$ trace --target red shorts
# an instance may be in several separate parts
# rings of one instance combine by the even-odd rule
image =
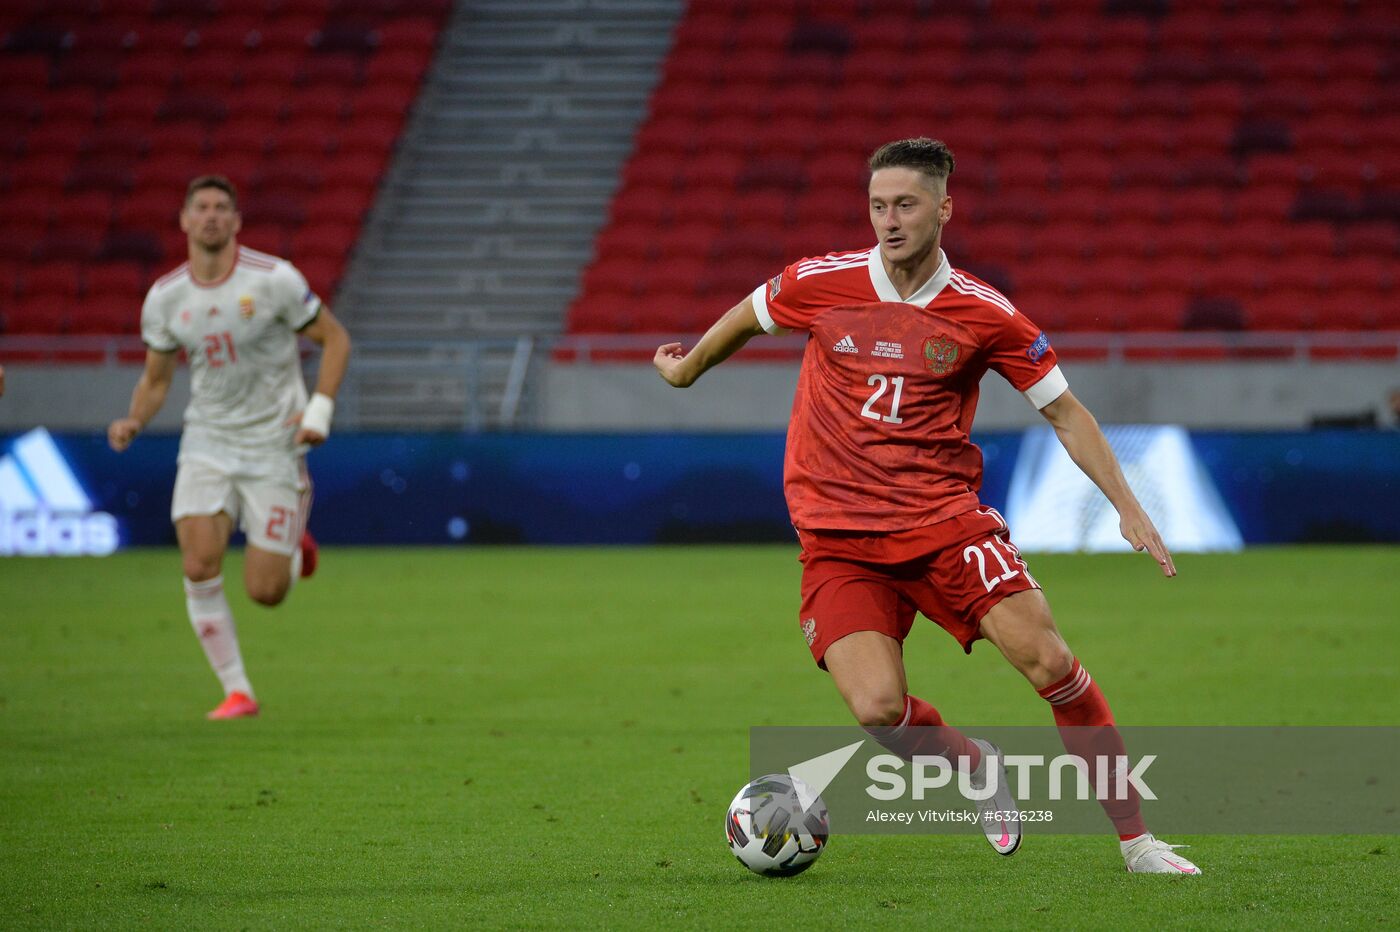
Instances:
[[[902,643],[912,627],[916,610],[947,631],[970,653],[973,642],[981,637],[980,621],[991,608],[1008,595],[1039,587],[1009,537],[1005,521],[994,509],[982,507],[922,528],[888,534],[869,534],[834,531],[800,531],[803,570],[799,624],[816,662],[825,670],[824,655],[830,644],[855,631],[878,631]]]

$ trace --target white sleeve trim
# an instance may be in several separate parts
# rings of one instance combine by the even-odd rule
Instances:
[[[1057,399],[1068,389],[1068,382],[1057,364],[1043,378],[1023,392],[1027,400],[1038,410],[1043,408]]]
[[[766,291],[769,283],[765,282],[757,287],[751,296],[752,301],[758,321],[767,333],[775,335],[786,334],[787,330],[776,324],[771,315],[767,306]]]

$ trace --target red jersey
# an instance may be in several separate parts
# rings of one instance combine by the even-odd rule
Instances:
[[[899,297],[876,248],[801,260],[754,291],[752,298],[759,321],[770,334],[797,329],[808,333],[787,439],[783,486],[793,522],[799,530],[826,529],[886,533],[922,527],[977,507],[983,456],[969,438],[982,376],[990,368],[1002,375],[1039,409],[1055,400],[1068,387],[1045,335],[994,288],[951,266],[943,253],[935,275],[907,299]]]

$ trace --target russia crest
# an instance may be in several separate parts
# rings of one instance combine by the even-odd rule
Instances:
[[[926,363],[933,374],[941,376],[947,374],[956,368],[960,355],[960,347],[950,336],[940,335],[927,338],[923,345],[923,352]]]

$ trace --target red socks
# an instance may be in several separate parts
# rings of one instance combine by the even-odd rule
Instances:
[[[959,757],[967,757],[971,770],[976,770],[981,760],[981,752],[974,743],[954,727],[946,725],[936,709],[919,698],[906,695],[904,716],[898,725],[865,729],[876,741],[889,750],[907,760],[917,756],[939,756],[949,760],[956,769],[960,767]],[[920,726],[912,732],[909,726]]]
[[[1113,761],[1126,753],[1121,737],[1115,725],[1110,708],[1100,689],[1076,658],[1070,672],[1064,678],[1037,692],[1050,703],[1066,749],[1090,762],[1089,775],[1098,795],[1108,795],[1101,804],[1119,834],[1120,840],[1129,840],[1147,832],[1140,810],[1140,798],[1135,788],[1129,783],[1125,799],[1117,799],[1114,789],[1099,794],[1097,768],[1092,762],[1096,755],[1106,755]]]

